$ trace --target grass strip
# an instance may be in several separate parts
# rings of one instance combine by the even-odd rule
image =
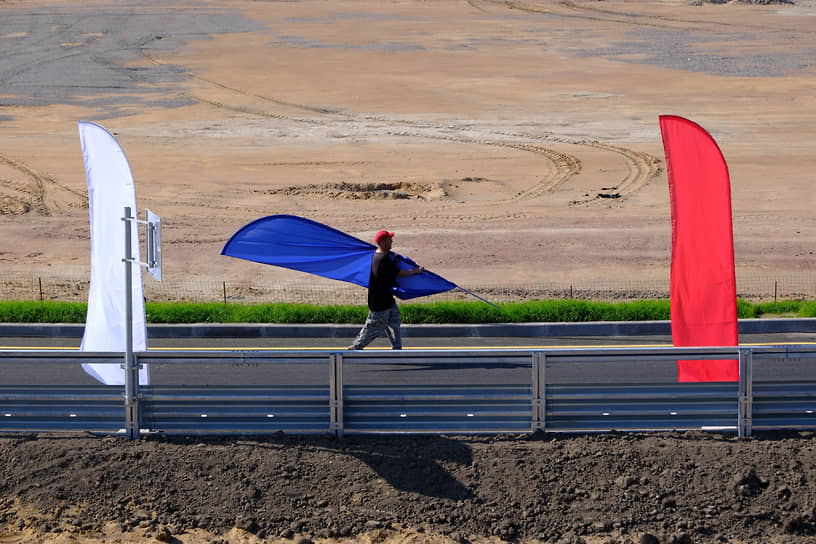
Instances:
[[[479,302],[434,302],[401,304],[402,321],[406,324],[461,324],[546,322],[637,321],[670,320],[670,304],[668,300],[647,300],[615,303],[568,299],[501,303],[498,308]],[[367,316],[366,306],[277,303],[249,305],[216,303],[190,303],[147,302],[146,307],[147,323],[164,324],[218,323],[278,323],[282,324],[315,323],[362,324]],[[0,301],[0,322],[13,323],[84,323],[87,311],[86,303],[42,301]],[[783,301],[772,303],[753,303],[738,299],[738,318],[754,318],[766,315],[776,315],[786,317],[816,317],[816,301]]]

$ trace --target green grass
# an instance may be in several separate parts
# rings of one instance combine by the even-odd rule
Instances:
[[[803,302],[800,306],[799,310],[797,314],[798,317],[816,317],[816,301],[811,301],[807,302]]]
[[[2,301],[0,305],[0,322],[27,323],[84,323],[87,311],[87,304],[82,303],[60,302],[9,301]]]
[[[402,322],[408,324],[564,322],[670,320],[670,305],[668,300],[649,300],[613,303],[565,299],[500,304],[499,309],[481,302],[438,302],[401,304]],[[213,303],[169,303],[147,302],[146,307],[147,323],[176,324],[205,323],[281,323],[286,324],[313,323],[361,324],[365,319],[368,310],[363,306],[335,305],[326,306],[282,303],[250,305]],[[87,310],[86,303],[25,301],[0,301],[0,322],[15,323],[84,323]],[[816,317],[816,301],[783,301],[772,303],[752,303],[738,299],[738,318],[752,318],[768,315],[791,317]]]

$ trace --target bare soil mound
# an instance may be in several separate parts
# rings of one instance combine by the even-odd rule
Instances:
[[[317,184],[302,186],[291,186],[279,189],[275,189],[260,191],[264,194],[272,194],[290,196],[306,196],[317,198],[363,200],[376,199],[406,199],[419,198],[423,199],[432,198],[441,198],[447,195],[442,189],[431,184],[405,182],[387,183],[369,183],[363,184],[344,182],[321,185]]]
[[[294,437],[244,438],[154,437],[132,442],[120,437],[0,438],[0,453],[4,460],[0,474],[0,535],[23,534],[72,536],[72,540],[116,529],[126,542],[128,535],[176,542],[198,531],[223,535],[239,533],[257,540],[383,540],[408,528],[428,540],[460,542],[494,540],[571,543],[682,542],[812,542],[816,531],[816,468],[813,463],[816,441],[812,432],[765,434],[741,441],[730,435],[690,432],[658,434],[549,435],[482,437]]]

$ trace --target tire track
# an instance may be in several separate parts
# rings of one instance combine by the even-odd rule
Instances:
[[[575,156],[565,153],[559,152],[549,148],[533,144],[512,144],[507,146],[509,147],[540,154],[547,157],[555,167],[555,171],[549,180],[543,180],[534,186],[516,195],[512,200],[524,200],[538,197],[547,192],[551,191],[581,171],[582,167],[581,161]]]
[[[512,198],[511,200],[529,199],[539,196],[561,184],[581,170],[581,161],[575,157],[540,145],[506,142],[499,140],[477,139],[386,129],[385,133],[392,136],[423,138],[443,140],[466,144],[499,146],[537,153],[547,158],[552,164],[555,171],[553,175]],[[305,123],[317,126],[332,126],[332,121],[324,119],[311,119],[280,114],[246,106],[236,106],[194,95],[188,93],[187,97],[220,109],[297,123]],[[439,130],[451,130],[449,125],[435,125],[430,123],[406,120],[391,120],[380,117],[367,115],[358,116],[353,114],[336,112],[323,112],[324,115],[339,116],[348,121],[357,121],[374,122],[385,125],[402,125],[417,128],[427,128]],[[260,96],[235,90],[241,94],[261,98]],[[316,108],[308,107],[311,112]]]
[[[617,199],[629,196],[644,186],[661,171],[661,162],[658,158],[622,147],[595,141],[575,140],[552,135],[542,136],[523,134],[506,131],[486,133],[485,137],[468,137],[460,135],[440,134],[447,131],[464,132],[466,128],[404,119],[390,119],[380,116],[344,112],[336,108],[319,107],[290,102],[236,88],[211,79],[187,73],[187,76],[241,96],[250,97],[281,106],[318,114],[321,118],[309,118],[283,114],[259,108],[242,105],[235,105],[189,93],[185,95],[192,100],[225,110],[296,123],[330,127],[340,119],[346,121],[376,123],[390,136],[433,139],[464,144],[504,147],[534,153],[547,159],[552,165],[552,174],[505,201],[522,201],[537,198],[561,186],[582,170],[582,161],[574,155],[555,150],[543,144],[552,143],[590,147],[618,154],[627,166],[628,173],[621,181],[608,183],[617,189]],[[604,200],[602,192],[591,198],[573,201],[571,205],[589,205]],[[515,9],[533,9],[537,12],[545,11],[526,7],[518,1],[501,3]],[[156,64],[164,64],[140,48],[144,57]],[[409,127],[414,130],[402,130],[391,128],[395,125]],[[522,139],[528,142],[511,141]]]
[[[562,17],[582,19],[586,20],[665,29],[676,29],[676,27],[668,23],[674,20],[662,17],[643,16],[639,14],[623,13],[581,6],[567,0],[556,3],[552,6],[563,8],[561,10],[540,7],[517,1],[510,1],[502,2],[498,0],[485,0],[497,4],[501,4],[510,9],[529,13],[555,15]],[[658,19],[662,22],[641,20],[645,18],[652,19]],[[698,21],[702,24],[715,24],[710,21]],[[677,23],[684,22],[677,19]]]
[[[655,28],[676,29],[675,24],[693,24],[699,28],[699,25],[717,27],[730,27],[731,25],[717,21],[703,20],[685,20],[656,15],[646,15],[635,13],[621,12],[590,6],[579,5],[571,0],[561,0],[556,4],[572,13],[558,13],[566,17],[577,17],[599,21]]]
[[[478,0],[466,0],[466,1],[470,6],[478,11],[482,12],[486,12],[486,10],[482,7],[481,7],[477,1]]]
[[[343,115],[342,111],[329,108],[313,106],[285,101],[272,97],[249,92],[190,72],[184,68],[180,68],[175,65],[167,64],[151,55],[144,47],[158,38],[152,36],[141,41],[137,46],[137,51],[148,61],[158,66],[171,69],[180,74],[193,80],[200,81],[227,91],[245,96],[251,97],[282,106],[307,111],[313,113]],[[247,113],[282,119],[309,122],[305,119],[298,119],[247,108]],[[184,93],[184,96],[192,100],[230,109],[227,105],[216,101],[212,101],[196,95]]]
[[[530,139],[528,143],[507,141],[497,138],[476,138],[385,128],[385,133],[391,136],[431,139],[474,145],[495,146],[530,152],[545,157],[553,166],[553,173],[533,186],[506,200],[519,201],[537,198],[564,184],[582,171],[582,161],[574,155],[558,151],[536,142],[562,143],[567,145],[586,146],[611,152],[620,156],[629,169],[623,180],[608,182],[617,189],[617,198],[623,198],[632,194],[644,186],[661,171],[661,160],[648,154],[634,151],[623,147],[597,142],[579,141],[551,136],[544,137],[500,132],[496,136]],[[235,106],[219,101],[197,98],[202,102],[221,109],[293,122],[325,126],[331,126],[331,120],[301,118],[244,106]],[[444,131],[456,130],[461,131],[466,129],[451,126],[410,120],[392,120],[375,116],[357,116],[345,113],[330,114],[338,115],[349,121],[360,120],[388,125],[403,125],[408,127]],[[573,205],[585,205],[604,200],[603,193],[598,193],[592,198],[571,201]]]
[[[652,179],[656,177],[662,170],[662,160],[646,153],[634,151],[626,148],[594,141],[588,141],[579,144],[615,153],[620,156],[628,166],[628,172],[625,178],[616,185],[606,191],[612,190],[616,192],[598,192],[595,196],[585,199],[571,201],[571,205],[587,205],[604,201],[610,198],[620,200],[630,196],[643,187]]]
[[[557,136],[550,134],[545,137],[527,134],[502,132],[501,134],[518,138],[527,138],[533,140],[542,140],[569,145],[589,147],[617,154],[627,166],[628,172],[624,178],[616,184],[612,184],[621,197],[629,196],[646,185],[649,181],[661,173],[663,160],[647,153],[637,151],[624,147],[600,142],[596,140],[576,140]],[[597,195],[595,197],[572,202],[576,203],[588,203],[605,197]]]
[[[559,152],[547,147],[530,143],[517,143],[486,139],[476,139],[446,135],[438,135],[415,133],[403,131],[388,131],[388,135],[434,139],[465,144],[495,146],[525,151],[541,155],[548,159],[553,166],[554,172],[551,176],[538,182],[536,185],[521,192],[507,200],[512,201],[532,199],[540,196],[556,187],[581,171],[582,165],[578,158],[566,153]]]
[[[23,174],[27,182],[21,182],[10,179],[0,178],[0,202],[3,206],[0,210],[3,214],[18,215],[33,212],[42,215],[52,215],[45,201],[46,191],[44,179],[31,168],[19,161],[0,155],[0,163],[10,167]]]
[[[87,196],[59,183],[52,177],[41,173],[21,161],[6,156],[0,155],[0,165],[5,165],[22,174],[27,181],[22,182],[12,179],[0,178],[0,214],[18,215],[33,212],[39,215],[49,216],[59,211],[59,205],[49,203],[49,186],[54,186],[78,198],[82,206],[87,208],[88,204]]]
[[[444,140],[467,144],[497,146],[527,151],[545,156],[554,166],[555,172],[547,179],[541,181],[534,186],[521,192],[508,200],[517,201],[537,198],[563,184],[582,171],[582,162],[574,155],[557,151],[549,147],[535,143],[525,143],[486,139],[479,139],[442,135],[417,134],[404,132],[389,132],[390,135],[409,136]],[[551,136],[544,137],[501,132],[501,136],[528,139],[534,142],[555,142],[563,144],[589,147],[613,153],[619,156],[627,167],[627,175],[617,183],[609,182],[616,190],[615,198],[626,198],[639,190],[662,171],[662,160],[647,153],[635,151],[624,147],[593,141],[577,141]],[[598,192],[593,198],[572,201],[572,204],[589,204],[603,200],[607,195]]]
[[[656,14],[646,14],[619,12],[594,6],[580,5],[571,0],[562,0],[557,4],[578,13],[593,13],[611,18],[602,20],[627,24],[634,24],[642,26],[652,26],[675,29],[677,28],[668,24],[646,23],[642,19],[655,19],[667,23],[686,25],[693,25],[698,29],[703,26],[726,29],[736,28],[767,31],[767,26],[753,24],[724,22],[716,20],[672,17]],[[801,28],[796,30],[796,34],[813,34],[814,32],[805,28]],[[622,17],[627,19],[618,19]]]
[[[223,102],[205,98],[197,95],[186,93],[184,96],[196,102],[209,105],[219,109],[274,119],[299,123],[328,126],[329,123],[321,120],[315,119],[300,118],[287,115],[270,112],[260,109],[247,106],[239,106],[227,104]]]
[[[534,6],[517,1],[505,0],[504,1],[498,0],[487,0],[490,2],[497,5],[502,5],[507,8],[522,11],[539,14],[548,14],[553,12],[545,7]]]
[[[697,28],[704,27],[728,29],[736,28],[767,31],[768,27],[761,25],[741,23],[735,23],[706,19],[670,17],[657,14],[645,14],[616,11],[595,6],[581,5],[571,0],[561,0],[550,5],[546,8],[519,0],[482,0],[482,3],[535,14],[548,14],[597,21],[647,27],[678,30],[677,25],[693,25]],[[815,32],[805,28],[801,28],[796,30],[797,34],[811,35]]]

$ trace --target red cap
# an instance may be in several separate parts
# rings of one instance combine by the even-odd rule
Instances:
[[[378,245],[384,238],[391,238],[393,237],[395,233],[384,230],[380,230],[375,236],[375,241]]]

